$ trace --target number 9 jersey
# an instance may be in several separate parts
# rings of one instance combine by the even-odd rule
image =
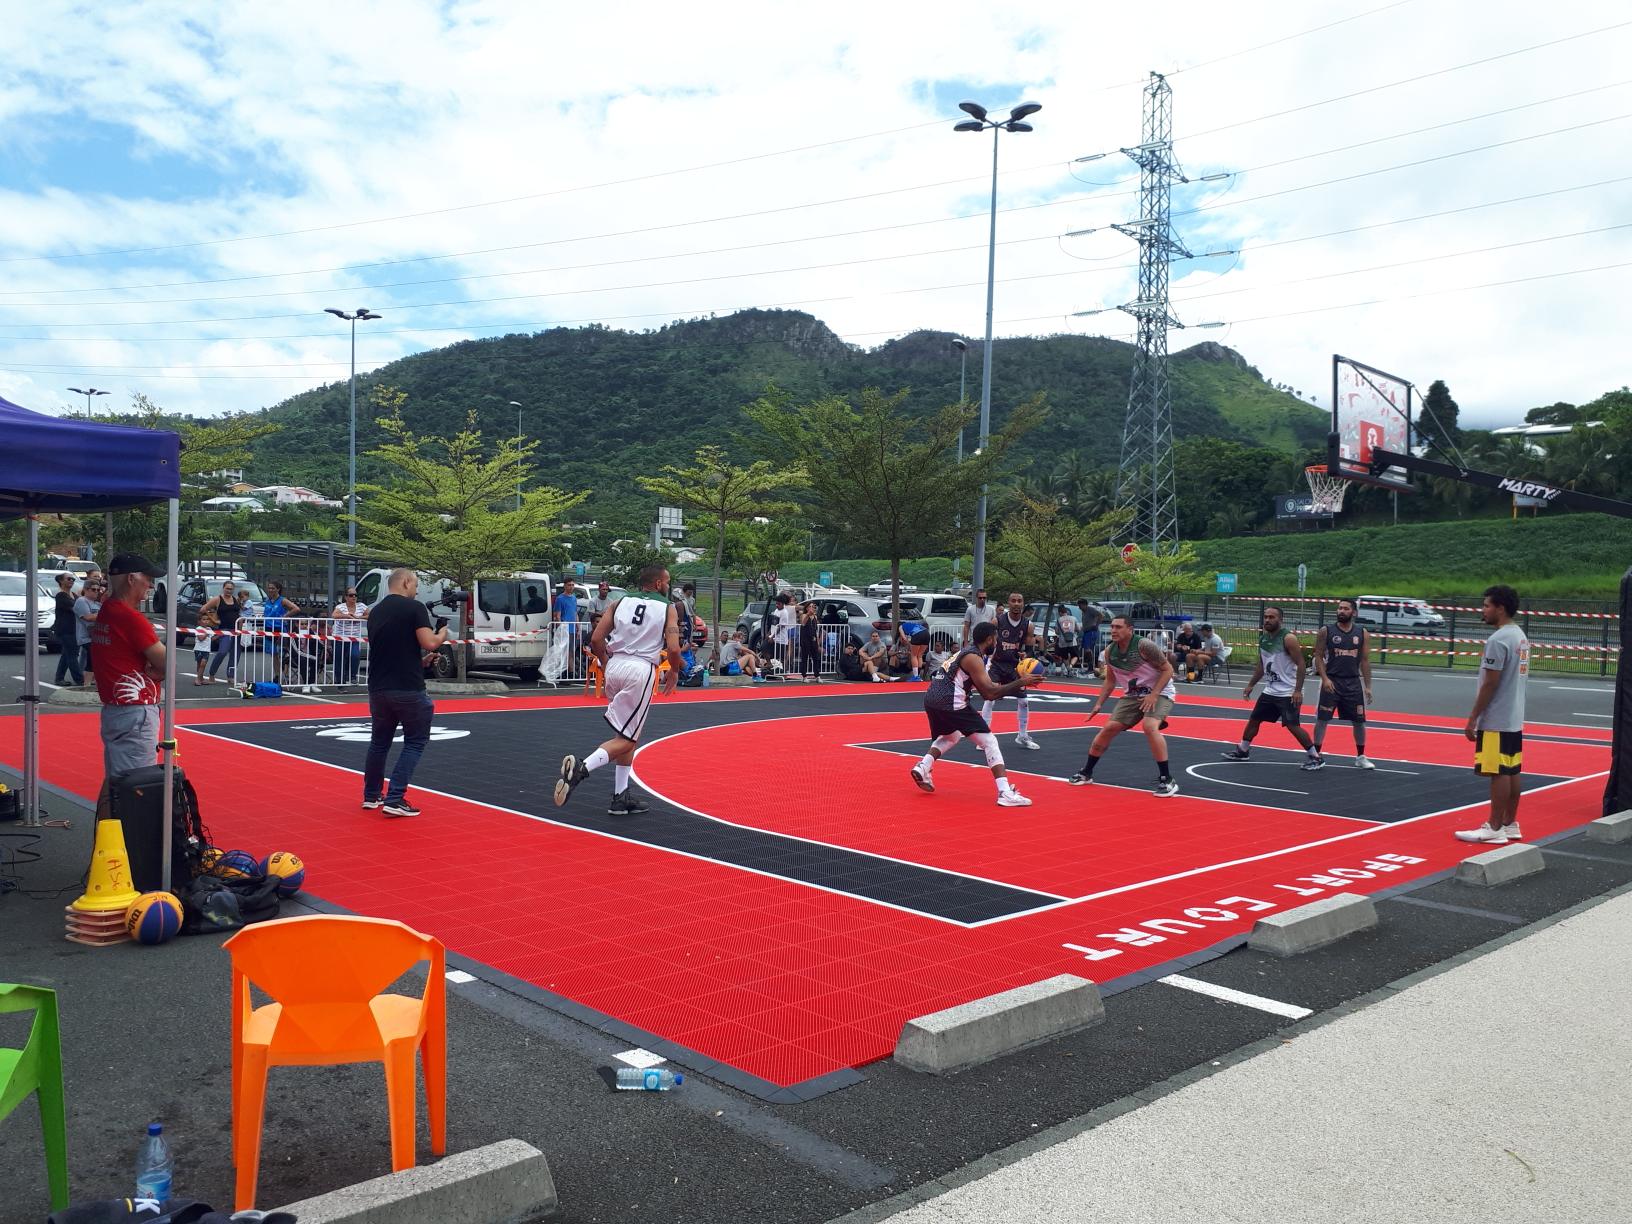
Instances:
[[[605,638],[609,654],[631,656],[656,666],[664,649],[666,619],[671,605],[665,598],[625,595],[618,600],[613,612],[613,623]]]

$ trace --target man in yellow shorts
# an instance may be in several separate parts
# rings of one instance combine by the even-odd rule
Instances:
[[[1526,636],[1514,621],[1518,606],[1518,594],[1511,586],[1495,585],[1483,592],[1482,618],[1494,630],[1488,639],[1482,657],[1479,688],[1464,733],[1475,746],[1475,772],[1490,779],[1490,814],[1486,823],[1474,829],[1455,832],[1462,841],[1498,845],[1523,839],[1517,817],[1520,793],[1525,695],[1530,647]]]

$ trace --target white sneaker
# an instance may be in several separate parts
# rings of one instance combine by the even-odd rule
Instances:
[[[919,788],[927,793],[934,793],[934,786],[931,771],[920,762],[912,767],[911,772],[912,779]]]
[[[1005,792],[1000,793],[997,800],[998,806],[1013,807],[1019,807],[1030,806],[1033,801],[1012,789]]]
[[[1493,829],[1488,823],[1471,830],[1457,831],[1455,835],[1457,839],[1467,842],[1496,845],[1505,845],[1510,839],[1504,830]]]
[[[1355,767],[1361,770],[1373,770],[1377,767],[1364,755],[1358,755],[1355,759]]]
[[[1503,827],[1502,831],[1507,837],[1509,841],[1523,841],[1524,839],[1519,823],[1515,821]]]
[[[1016,746],[1023,749],[1034,750],[1040,750],[1041,745],[1028,735],[1017,735],[1015,742]]]

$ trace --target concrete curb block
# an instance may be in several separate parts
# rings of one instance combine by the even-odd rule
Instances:
[[[1604,843],[1620,843],[1632,840],[1632,809],[1628,809],[1592,821],[1586,827],[1586,836],[1589,841]]]
[[[546,1158],[536,1148],[520,1140],[510,1139],[453,1155],[427,1166],[419,1166],[334,1191],[283,1207],[303,1224],[512,1224],[559,1209],[558,1199]]]
[[[1470,857],[1459,864],[1454,878],[1460,883],[1478,886],[1498,885],[1543,871],[1546,865],[1541,850],[1534,845],[1524,844],[1511,844]]]
[[[503,681],[493,680],[480,680],[461,683],[456,681],[426,680],[426,690],[429,695],[453,697],[470,696],[503,695],[512,691]]]
[[[1103,1020],[1106,1011],[1096,984],[1072,974],[1064,974],[906,1021],[894,1052],[894,1060],[911,1070],[943,1075],[959,1071]]]
[[[1295,955],[1325,947],[1347,936],[1377,927],[1379,920],[1375,906],[1370,896],[1343,893],[1298,907],[1283,914],[1259,919],[1247,940],[1248,948],[1283,957]]]
[[[98,692],[94,686],[86,689],[77,689],[61,688],[50,693],[47,699],[47,704],[80,706],[100,706],[101,702]]]

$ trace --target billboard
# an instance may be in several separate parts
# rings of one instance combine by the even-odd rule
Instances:
[[[1275,496],[1275,515],[1278,520],[1294,520],[1298,519],[1331,520],[1334,516],[1331,512],[1315,509],[1313,496],[1307,492],[1301,493],[1286,493]]]

